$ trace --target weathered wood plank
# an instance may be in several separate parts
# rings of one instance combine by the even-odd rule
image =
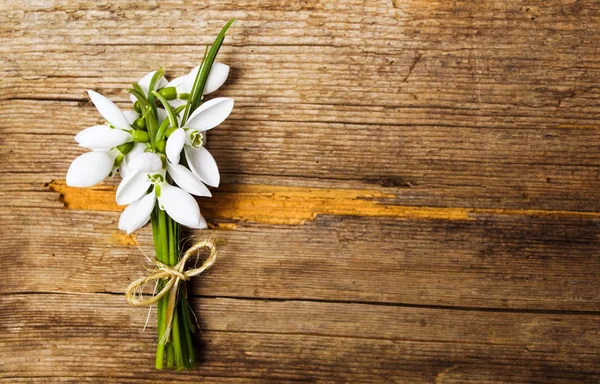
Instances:
[[[230,35],[221,57],[233,66],[231,81],[223,91],[239,102],[231,121],[213,132],[210,145],[230,183],[270,175],[351,180],[364,184],[378,183],[407,186],[399,195],[399,204],[444,206],[598,211],[599,207],[593,191],[599,188],[596,165],[600,161],[594,115],[597,111],[595,83],[598,74],[595,41],[588,27],[599,23],[600,8],[593,1],[581,6],[511,2],[501,6],[487,2],[452,5],[442,2],[408,2],[395,9],[389,1],[355,1],[336,4],[312,3],[299,7],[275,1],[255,9],[251,3],[236,4],[239,33]],[[124,101],[123,87],[159,62],[179,74],[196,63],[212,32],[232,4],[225,2],[210,4],[197,19],[181,17],[181,2],[165,2],[153,7],[141,2],[102,5],[49,2],[38,6],[7,3],[1,55],[8,76],[0,87],[0,97],[9,100],[0,115],[7,121],[0,124],[24,135],[30,131],[60,134],[3,156],[20,161],[6,165],[24,171],[42,170],[53,174],[49,181],[61,176],[70,158],[56,151],[45,163],[35,158],[25,163],[21,154],[47,147],[63,148],[66,136],[98,120],[93,110],[78,103],[33,102],[14,98],[85,100],[83,89],[92,87]],[[17,134],[6,139],[7,150],[26,138]],[[18,117],[25,115],[39,123],[33,124]],[[103,34],[95,33],[97,24],[103,25]],[[347,9],[361,9],[361,18]],[[149,36],[152,44],[139,44]],[[41,116],[40,103],[48,122]]]
[[[548,383],[562,380],[589,382],[598,379],[598,316],[482,312],[324,303],[203,299],[192,303],[201,316],[204,331],[201,336],[203,364],[201,369],[188,373],[157,372],[150,368],[153,357],[154,328],[142,333],[144,318],[143,310],[127,306],[121,297],[110,295],[9,295],[0,299],[5,310],[0,313],[0,328],[5,336],[0,341],[0,378],[7,382],[38,378],[67,378],[92,381],[155,380],[188,380],[206,375],[208,381],[223,381],[233,377],[257,380],[291,380],[307,382],[335,382],[344,381],[381,382],[398,380],[416,382],[533,382]],[[12,353],[8,353],[5,345],[10,345]]]
[[[424,126],[417,130],[395,125],[347,125],[339,123],[304,122],[300,131],[297,122],[271,122],[247,119],[234,111],[233,118],[211,132],[208,145],[225,175],[223,179],[227,183],[252,182],[263,175],[278,175],[278,180],[293,177],[313,178],[353,180],[357,188],[370,189],[375,185],[387,185],[397,196],[397,204],[409,205],[597,211],[600,207],[595,191],[600,188],[597,166],[600,162],[600,139],[596,130],[563,128],[542,130],[531,128],[514,131],[499,129],[487,130],[464,127]],[[72,136],[81,129],[99,122],[94,107],[82,108],[76,103],[11,101],[0,107],[0,124],[4,132],[0,154],[6,160],[2,167],[15,172],[40,173],[36,183],[47,183],[56,178],[62,179],[71,160],[84,151],[72,144]],[[10,183],[19,182],[19,176],[12,176]]]
[[[216,296],[278,298],[307,298],[325,300],[365,301],[452,306],[599,311],[599,298],[598,219],[531,217],[508,215],[479,214],[466,221],[323,216],[306,225],[289,227],[239,222],[235,231],[205,231],[195,234],[202,238],[212,235],[225,237],[229,244],[222,249],[222,257],[210,272],[202,276],[194,289],[197,294]],[[134,240],[116,235],[117,212],[65,211],[61,208],[43,209],[14,208],[3,213],[1,220],[4,235],[1,241],[3,252],[12,257],[0,259],[0,265],[6,272],[6,279],[1,288],[4,292],[122,292],[128,283],[143,274],[144,253],[153,255],[150,228],[145,228]],[[137,242],[142,247],[138,249],[123,245]]]
[[[598,98],[600,6],[596,0],[479,2],[358,0],[301,2],[229,0],[194,3],[179,0],[114,2],[58,1],[23,2],[10,0],[0,3],[0,173],[0,198],[0,265],[5,277],[0,286],[0,382],[149,382],[164,381],[241,382],[498,382],[598,382],[600,287],[598,175]],[[149,228],[131,237],[116,231],[117,213],[107,199],[118,180],[108,181],[104,195],[86,205],[75,205],[73,197],[100,195],[68,195],[59,188],[69,163],[78,153],[71,135],[99,120],[83,90],[98,89],[123,105],[127,83],[160,65],[176,76],[194,66],[226,18],[238,18],[219,57],[233,66],[230,80],[220,93],[237,99],[232,119],[211,134],[208,145],[223,171],[224,187],[210,203],[201,200],[207,218],[220,229],[190,234],[223,236],[228,240],[215,269],[197,279],[192,293],[204,327],[201,368],[183,373],[153,371],[154,332],[141,333],[145,311],[128,307],[120,295],[127,283],[142,274],[143,252],[153,255]]]

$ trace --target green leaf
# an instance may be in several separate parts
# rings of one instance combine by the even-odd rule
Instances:
[[[202,63],[193,85],[189,100],[184,113],[183,122],[186,122],[189,117],[199,105],[201,100],[208,76],[218,52],[224,40],[226,32],[235,20],[231,18],[225,25],[217,36],[208,53]]]
[[[156,136],[156,142],[162,140],[165,133],[170,124],[169,119],[165,119],[161,124],[158,129]]]
[[[155,115],[156,117],[157,115],[156,104],[154,96],[152,92],[155,90],[155,87],[157,83],[164,74],[164,68],[159,68],[155,73],[153,76],[149,85],[148,95],[148,99],[149,103],[151,106]]]
[[[156,91],[152,91],[151,93],[160,100],[168,115],[169,121],[170,121],[170,125],[174,127],[178,127],[178,123],[177,118],[171,106],[166,99],[166,98]]]
[[[156,116],[153,111],[153,110],[145,96],[143,91],[139,85],[133,84],[134,89],[128,89],[128,92],[134,96],[138,101],[142,109],[142,116],[146,121],[146,125],[152,148],[155,149],[155,137],[158,130],[158,124]]]

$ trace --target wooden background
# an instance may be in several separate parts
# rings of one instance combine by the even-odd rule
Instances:
[[[600,378],[600,141],[597,122],[600,93],[600,3],[596,0],[529,1],[371,0],[305,1],[35,1],[3,0],[0,6],[0,154],[2,174],[0,216],[0,382],[189,382],[508,383],[597,383]],[[145,310],[127,306],[122,292],[128,283],[144,273],[144,254],[153,255],[150,228],[128,237],[117,230],[119,208],[114,202],[115,179],[91,190],[67,188],[63,182],[70,161],[83,151],[73,142],[73,134],[101,120],[84,91],[94,89],[126,106],[128,83],[163,65],[172,78],[185,73],[198,62],[222,25],[232,16],[236,19],[218,59],[232,66],[230,79],[218,94],[235,98],[237,104],[230,119],[210,134],[208,146],[221,168],[223,184],[212,199],[199,201],[212,229],[187,235],[227,238],[216,267],[193,282],[193,304],[204,332],[196,338],[202,362],[192,372],[154,371],[155,319],[144,333]]]

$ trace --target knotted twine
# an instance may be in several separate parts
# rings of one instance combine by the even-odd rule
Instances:
[[[148,275],[133,282],[127,287],[126,296],[128,303],[134,306],[149,306],[155,304],[164,296],[169,293],[166,311],[166,328],[163,337],[160,342],[164,344],[168,340],[171,330],[179,287],[182,281],[187,281],[192,277],[196,276],[202,273],[213,265],[217,258],[217,246],[212,240],[206,240],[196,243],[185,252],[183,256],[176,265],[172,266],[167,265],[157,260],[153,260],[156,268],[150,269]],[[189,258],[196,254],[197,259],[199,256],[199,250],[206,249],[209,253],[208,257],[199,268],[185,270],[185,265]],[[148,299],[143,298],[143,289],[146,284],[152,281],[158,282],[160,280],[167,280],[167,282],[161,290]]]

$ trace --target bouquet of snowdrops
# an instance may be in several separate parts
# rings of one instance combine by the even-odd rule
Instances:
[[[195,360],[191,334],[195,331],[193,314],[187,301],[185,281],[192,275],[183,270],[187,255],[183,261],[180,251],[180,225],[198,229],[206,228],[207,224],[193,195],[210,197],[211,193],[206,186],[217,187],[221,181],[215,160],[205,147],[207,131],[221,124],[232,111],[234,103],[232,98],[219,97],[204,101],[204,96],[217,90],[227,79],[229,66],[214,61],[232,19],[221,31],[200,65],[186,75],[167,81],[163,68],[150,72],[128,90],[133,106],[132,110],[123,111],[107,98],[96,92],[88,91],[91,100],[107,123],[85,129],[74,137],[80,146],[92,150],[74,159],[67,173],[67,185],[75,187],[90,187],[119,172],[122,179],[116,191],[116,203],[126,206],[120,217],[118,227],[130,234],[151,221],[156,253],[156,273],[149,278],[141,279],[132,290],[135,298],[129,301],[133,304],[145,302],[137,298],[144,283],[155,280],[157,294],[149,302],[157,304],[158,336],[156,367],[160,369],[166,364],[177,369],[191,368]]]

